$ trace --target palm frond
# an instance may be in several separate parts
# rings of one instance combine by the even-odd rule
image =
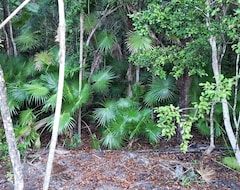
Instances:
[[[115,102],[111,101],[108,101],[104,103],[104,107],[102,108],[96,108],[93,113],[93,116],[96,121],[101,125],[104,126],[111,121],[116,119],[116,106]]]
[[[44,102],[47,98],[49,93],[49,89],[45,87],[41,84],[36,81],[35,81],[31,84],[24,84],[23,87],[27,94],[29,96],[27,101],[31,104],[31,103],[40,104]]]
[[[57,92],[58,86],[58,78],[57,74],[49,73],[44,73],[46,74],[42,74],[40,77],[40,79],[44,82],[44,86],[45,86],[50,90],[51,90],[55,93]]]
[[[108,88],[110,84],[115,77],[114,73],[109,69],[105,70],[102,70],[97,73],[95,73],[92,77],[92,83],[93,81],[92,87],[94,90],[100,93],[104,93]]]
[[[143,50],[149,50],[153,48],[152,43],[152,41],[150,37],[141,35],[141,34],[135,31],[135,32],[132,31],[128,33],[127,39],[126,41],[127,47],[131,54],[132,53],[136,53]]]
[[[29,31],[28,32],[22,33],[17,37],[15,41],[16,41],[16,44],[20,47],[21,51],[27,51],[31,49],[35,48],[39,45],[38,44],[37,38],[35,34]]]
[[[17,114],[20,109],[20,107],[19,103],[18,103],[13,99],[9,99],[8,102],[9,110],[11,115],[17,115]]]
[[[97,36],[98,49],[102,52],[106,52],[105,53],[110,51],[113,47],[116,41],[116,37],[113,34],[106,31],[102,31],[104,32],[100,32]]]
[[[142,134],[146,137],[147,137],[147,138],[151,144],[155,144],[158,143],[161,136],[161,129],[152,122],[146,124]]]
[[[162,79],[158,78],[154,80],[150,86],[150,90],[147,92],[145,97],[144,100],[147,105],[153,105],[159,103],[159,102],[164,103],[173,101],[176,97],[174,81],[175,80],[171,77],[167,77],[166,79]]]
[[[48,65],[46,66],[53,64],[53,58],[51,54],[46,51],[42,51],[42,52],[36,54],[34,59],[35,69],[35,70],[40,71],[42,71],[45,65]]]
[[[36,118],[35,114],[34,114],[32,109],[28,108],[28,109],[21,111],[19,119],[19,122],[21,126],[27,125],[31,125],[29,124],[33,123],[34,119]]]
[[[136,108],[138,107],[138,103],[134,101],[129,98],[120,98],[116,103],[116,104],[119,109],[123,109],[123,110],[131,108]]]
[[[87,103],[88,99],[89,100],[91,93],[91,89],[90,85],[86,83],[81,90],[79,96],[77,96],[77,97],[72,108],[71,112],[73,112],[74,113],[78,108],[79,110],[79,107],[86,103]]]
[[[17,104],[22,105],[24,101],[25,101],[27,97],[27,93],[23,87],[23,85],[22,84],[16,85],[16,83],[13,83],[9,85],[8,88],[8,95],[9,101],[14,100]]]
[[[110,149],[118,149],[122,147],[123,142],[123,138],[118,135],[113,133],[109,130],[105,130],[103,134],[103,136],[101,140],[102,144],[106,147]]]
[[[64,132],[73,128],[76,124],[74,119],[69,112],[65,112],[61,114],[60,117],[58,132],[60,134],[64,133]],[[54,123],[54,117],[52,117],[47,125],[48,126],[50,131],[52,130],[52,127]]]
[[[138,123],[141,119],[141,113],[136,109],[126,109],[128,110],[124,110],[123,114],[122,112],[124,120],[124,121],[128,123]]]
[[[43,111],[47,112],[48,111],[52,111],[53,112],[55,110],[57,97],[57,93],[52,95],[47,99],[46,100],[43,107]]]

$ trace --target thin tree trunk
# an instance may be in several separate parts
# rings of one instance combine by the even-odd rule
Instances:
[[[81,13],[80,18],[80,37],[79,58],[80,69],[79,74],[79,97],[82,89],[82,84],[84,71],[83,54],[83,42],[84,26],[84,17],[83,13]],[[81,139],[82,119],[82,113],[81,106],[78,111],[78,135],[80,139]]]
[[[6,89],[3,72],[1,66],[0,67],[0,105],[1,109],[0,109],[4,126],[4,128],[8,145],[9,151],[9,153],[13,169],[14,175],[14,190],[22,190],[24,186],[23,176],[22,171],[22,166],[21,164],[19,152],[18,152],[14,134],[12,119],[11,118],[7,100],[7,96]]]
[[[58,35],[59,47],[60,45],[59,54],[59,74],[58,89],[56,107],[54,121],[52,134],[50,148],[48,160],[46,170],[46,172],[43,185],[43,190],[48,190],[51,174],[54,157],[54,155],[56,147],[58,135],[58,131],[60,118],[62,103],[62,98],[64,82],[65,61],[65,53],[66,49],[65,44],[65,18],[64,5],[64,1],[62,0],[58,0],[59,20]]]
[[[4,28],[6,36],[6,46],[8,47],[6,47],[8,55],[12,55],[16,56],[17,54],[16,44],[15,44],[13,36],[12,26],[10,21],[7,23],[6,24]],[[9,4],[8,0],[2,0],[3,10],[3,14],[5,20],[10,14],[9,8]]]
[[[210,117],[210,144],[208,148],[205,153],[208,154],[209,154],[213,151],[215,147],[214,142],[214,110],[216,103],[216,101],[214,101],[211,106]]]
[[[228,105],[226,98],[222,98],[221,103],[222,103],[223,115],[224,124],[227,135],[233,150],[238,163],[240,166],[240,152],[236,137],[235,137],[231,123],[230,118],[229,110]],[[211,35],[209,39],[212,51],[212,67],[216,84],[217,88],[218,89],[221,84],[220,83],[219,77],[221,73],[220,69],[221,67],[221,65],[219,65],[218,56],[217,46],[216,37],[212,35]],[[210,15],[208,11],[206,21],[207,28],[208,26],[209,31],[211,31],[210,20]],[[206,1],[208,7],[211,7],[211,1],[209,0]]]
[[[128,97],[131,98],[132,98],[133,94],[132,90],[133,78],[133,67],[132,63],[129,63],[129,67],[127,71],[127,75],[128,85]]]
[[[238,77],[240,73],[239,72],[239,68],[240,54],[237,54],[236,62],[235,64],[236,76],[234,90],[234,97],[233,114],[233,118],[236,130],[235,135],[237,139],[237,143],[238,142],[239,136],[239,128],[240,121],[240,117],[239,113],[237,117],[236,111],[238,99],[238,93],[239,79]]]

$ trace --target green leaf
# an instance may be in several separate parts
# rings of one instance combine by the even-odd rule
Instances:
[[[37,104],[42,103],[46,100],[49,93],[49,89],[43,86],[42,84],[38,83],[38,81],[35,81],[31,84],[27,84],[23,85],[24,90],[26,91],[29,96],[28,98],[28,102],[31,103],[33,102]]]
[[[43,51],[41,52],[36,54],[34,58],[35,70],[40,71],[42,71],[45,65],[46,66],[53,64],[53,60],[54,60],[52,55],[48,52],[47,51]]]
[[[75,121],[73,117],[72,118],[69,112],[67,113],[65,112],[61,114],[60,117],[58,132],[59,134],[63,134],[64,132],[69,130],[75,127]],[[46,125],[48,126],[51,131],[52,129],[52,127],[54,123],[54,118],[53,116],[50,120],[50,122]]]
[[[111,121],[116,119],[116,106],[115,102],[111,101],[108,101],[104,103],[104,107],[102,108],[96,108],[93,113],[94,118],[99,124],[104,126],[105,125]]]
[[[27,51],[31,49],[33,49],[37,47],[39,45],[37,40],[37,36],[32,33],[33,32],[27,31],[29,32],[25,32],[18,36],[15,40],[17,45],[20,47],[21,51]]]
[[[140,51],[145,50],[149,50],[153,48],[152,43],[152,41],[150,37],[141,35],[139,32],[129,32],[128,35],[126,42],[128,50],[132,53],[138,53]]]
[[[57,98],[57,94],[54,94],[50,96],[45,102],[43,108],[43,110],[47,112],[48,110],[49,112],[49,110],[53,112],[55,110]]]
[[[88,101],[91,94],[91,89],[90,85],[86,84],[85,84],[80,92],[80,94],[75,101],[75,103],[73,107],[72,108],[71,112],[75,112],[78,109],[84,104],[88,102],[86,101]]]
[[[152,83],[150,86],[150,90],[146,93],[144,100],[147,105],[155,105],[160,102],[163,103],[170,103],[175,99],[177,95],[176,94],[174,79],[170,76],[165,79],[156,78]]]
[[[106,91],[108,88],[110,84],[115,77],[114,73],[109,69],[105,70],[102,70],[97,73],[96,73],[93,75],[91,81],[92,79],[93,85],[92,83],[92,88],[97,92],[102,93],[106,92]]]
[[[36,3],[28,3],[26,6],[27,10],[34,13],[38,13],[40,6]]]
[[[240,171],[240,167],[235,157],[225,157],[222,159],[222,163],[233,169]]]
[[[105,130],[103,134],[103,138],[101,140],[102,144],[106,147],[110,149],[118,149],[122,147],[123,141],[122,137],[113,133],[110,131],[109,130]]]
[[[19,122],[21,126],[27,125],[31,125],[34,121],[36,117],[35,114],[34,114],[32,109],[29,108],[23,111],[21,111],[20,115]]]
[[[116,37],[111,33],[104,31],[102,32],[97,35],[97,39],[98,47],[101,52],[107,52],[111,50],[116,41]]]

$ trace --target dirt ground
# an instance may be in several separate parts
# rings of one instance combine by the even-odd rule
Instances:
[[[50,190],[123,190],[127,189],[134,190],[173,190],[188,189],[215,190],[213,189],[223,190],[227,189],[236,190],[240,190],[240,173],[223,166],[220,162],[221,157],[226,154],[222,151],[215,151],[210,155],[205,155],[204,152],[206,145],[195,145],[189,148],[189,153],[183,154],[176,148],[168,147],[166,143],[162,143],[157,149],[153,149],[147,146],[142,148],[140,143],[135,143],[135,147],[131,150],[92,150],[86,143],[79,150],[68,150],[58,147],[56,151],[51,180],[50,185]],[[24,170],[25,190],[38,190],[42,189],[43,180],[48,154],[48,149],[46,149],[28,151],[24,160]],[[0,190],[12,190],[14,185],[10,182],[11,176],[7,172],[7,168],[0,161]]]

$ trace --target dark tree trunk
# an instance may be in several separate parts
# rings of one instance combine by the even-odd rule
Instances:
[[[131,98],[132,98],[133,92],[132,93],[133,78],[133,64],[131,63],[129,63],[129,67],[127,71],[127,75],[126,73],[127,77],[128,83],[128,97]]]
[[[14,41],[12,27],[10,20],[4,27],[5,37],[6,35],[5,42],[5,47],[7,51],[8,55],[15,55],[16,57],[17,53],[16,46]],[[10,14],[9,8],[9,4],[8,0],[2,0],[3,14],[4,19],[6,19]]]
[[[192,77],[188,75],[188,69],[185,69],[183,75],[179,78],[177,82],[177,86],[179,93],[179,101],[178,105],[183,111],[182,110],[181,114],[188,114],[188,109],[185,108],[189,108],[189,92],[191,85],[192,81]],[[177,128],[177,143],[181,143],[182,141],[181,133],[181,129],[178,125]]]

